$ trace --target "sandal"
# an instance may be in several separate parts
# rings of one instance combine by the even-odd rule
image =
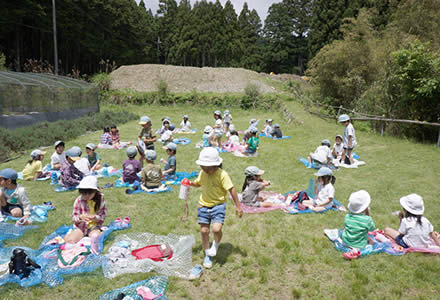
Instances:
[[[344,258],[351,260],[359,258],[361,256],[361,252],[359,250],[355,249],[352,250],[343,254]]]

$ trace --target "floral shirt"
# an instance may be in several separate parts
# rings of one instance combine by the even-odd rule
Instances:
[[[60,170],[61,174],[61,182],[63,186],[77,186],[80,182],[80,181],[84,176],[84,174],[79,170],[72,164],[71,164],[67,161],[65,161],[62,165]]]
[[[89,206],[86,200],[82,200],[81,195],[75,200],[74,204],[72,216],[72,220],[75,227],[79,229],[85,234],[87,234],[88,224],[80,219],[81,214],[89,214],[90,210]],[[98,227],[101,227],[103,224],[107,213],[106,202],[104,198],[103,194],[101,194],[101,204],[95,216],[95,221]]]

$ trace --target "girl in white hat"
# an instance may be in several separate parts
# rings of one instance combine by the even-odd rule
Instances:
[[[240,207],[237,193],[228,174],[221,167],[222,163],[222,159],[219,155],[218,151],[212,147],[203,149],[200,153],[199,158],[196,162],[202,169],[197,179],[189,184],[194,187],[201,187],[202,191],[199,202],[197,214],[198,216],[198,222],[200,225],[202,245],[205,252],[205,258],[203,264],[205,268],[212,268],[212,257],[216,255],[222,236],[222,228],[225,218],[227,195],[230,194],[234,202],[236,214],[241,217],[243,213]],[[209,235],[211,228],[211,222],[214,236],[214,240],[211,248],[209,245]]]
[[[107,213],[106,204],[103,194],[99,191],[96,177],[92,176],[88,176],[83,178],[78,186],[80,196],[75,200],[73,209],[72,218],[74,225],[74,230],[68,233],[65,237],[65,242],[67,243],[74,244],[81,240],[83,237],[88,236],[95,240],[98,238],[101,233],[101,228],[104,222]]]
[[[43,173],[42,169],[43,167],[42,162],[46,153],[38,149],[35,150],[30,153],[31,158],[32,159],[28,161],[23,171],[22,170],[23,179],[26,180],[35,180],[41,177],[43,177]]]
[[[371,200],[371,198],[368,192],[364,190],[361,190],[350,194],[348,207],[349,213],[345,216],[344,229],[342,235],[342,240],[345,245],[354,249],[343,254],[346,259],[355,259],[361,256],[359,249],[365,248],[368,244],[374,242],[368,238],[368,232],[375,231],[375,225],[373,220],[370,216],[369,207]]]
[[[216,146],[220,147],[222,146],[221,143],[222,137],[224,133],[223,130],[223,123],[222,119],[221,112],[217,110],[217,111],[214,112],[215,124],[212,128],[214,130],[212,138],[213,139],[212,143]]]
[[[391,228],[384,228],[385,235],[395,240],[397,244],[405,248],[413,247],[418,248],[423,248],[431,246],[431,237],[436,245],[440,247],[440,240],[437,233],[434,233],[432,224],[423,216],[424,210],[424,205],[422,197],[416,194],[411,194],[400,198],[400,203],[403,209],[399,214],[400,220],[400,226],[398,231]]]
[[[333,203],[334,196],[335,190],[333,186],[336,180],[332,172],[329,168],[325,167],[321,167],[314,175],[319,177],[315,183],[315,194],[317,195],[314,199],[304,200],[303,199],[302,204],[314,211],[319,212],[332,207]]]

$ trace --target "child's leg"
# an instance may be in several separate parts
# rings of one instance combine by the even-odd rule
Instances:
[[[304,206],[309,207],[313,207],[314,205],[314,204],[313,200],[304,200],[301,202]]]
[[[73,231],[66,235],[64,239],[66,243],[75,244],[79,241],[84,237],[84,235],[82,231],[78,229],[74,229]]]
[[[352,150],[347,149],[347,155],[349,159],[351,164],[354,164],[354,160],[351,154],[352,152]]]
[[[219,223],[213,223],[212,232],[213,230],[214,238],[215,242],[218,244],[220,243],[222,236],[222,228],[223,224]]]
[[[401,234],[397,231],[391,228],[385,228],[384,231],[385,236],[386,236],[395,240],[398,235],[399,235]]]
[[[209,243],[209,242],[210,224],[200,224],[201,237],[202,245],[204,250],[208,250],[210,248]]]
[[[312,163],[312,157],[311,153],[308,157],[308,160],[311,165]]]
[[[344,147],[342,153],[340,157],[340,162],[343,162],[341,161],[345,159],[346,150]]]

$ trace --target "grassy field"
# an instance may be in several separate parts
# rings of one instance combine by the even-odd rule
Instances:
[[[233,204],[229,201],[223,239],[212,269],[205,271],[200,279],[192,282],[171,277],[166,295],[171,299],[275,299],[312,298],[316,299],[405,298],[438,299],[440,284],[437,277],[440,271],[440,256],[413,254],[397,257],[381,254],[347,262],[323,234],[324,228],[342,228],[345,213],[332,211],[324,214],[291,215],[278,211],[255,215],[245,215],[240,219],[234,215]],[[417,144],[407,140],[380,136],[366,131],[356,130],[359,147],[355,150],[367,164],[357,169],[343,169],[336,172],[336,198],[346,205],[349,194],[363,188],[372,195],[371,211],[376,226],[382,229],[387,226],[398,227],[398,219],[390,212],[400,209],[399,198],[410,193],[417,193],[423,196],[425,203],[425,215],[433,224],[435,229],[440,230],[440,187],[439,183],[440,165],[440,150],[430,145]],[[343,133],[343,127],[330,121],[320,119],[303,112],[301,106],[292,102],[289,107],[303,124],[286,125],[277,111],[246,111],[230,108],[237,128],[246,129],[250,118],[273,118],[292,139],[277,141],[262,138],[258,158],[239,158],[227,153],[222,155],[225,169],[230,175],[237,189],[241,190],[245,167],[255,165],[266,171],[264,178],[273,182],[270,190],[284,193],[292,190],[305,189],[314,172],[298,162],[298,156],[307,156],[325,137],[333,141],[336,134]],[[197,241],[193,251],[193,262],[202,264],[203,256],[196,210],[200,190],[192,189],[190,196],[190,216],[187,222],[181,224],[180,219],[184,206],[183,201],[178,199],[178,186],[173,192],[155,195],[126,195],[123,189],[104,189],[108,207],[107,221],[126,216],[132,219],[132,228],[124,232],[148,232],[164,235],[169,233],[194,235]],[[0,299],[95,299],[104,292],[127,285],[154,275],[138,273],[120,276],[112,280],[104,278],[101,269],[94,272],[66,277],[63,285],[51,289],[43,284],[28,289],[9,284],[0,288]],[[193,171],[199,169],[195,162],[200,151],[193,146],[201,138],[201,129],[207,124],[212,124],[214,107],[174,106],[170,107],[148,106],[131,106],[123,109],[151,116],[154,128],[158,127],[163,116],[168,115],[178,125],[184,113],[189,114],[193,128],[199,129],[195,135],[189,136],[193,141],[190,145],[180,146],[177,153],[178,171]],[[77,193],[55,193],[47,182],[23,182],[34,205],[51,200],[58,208],[49,214],[49,221],[18,239],[5,241],[5,246],[18,245],[37,248],[43,238],[61,225],[71,223],[72,206]],[[125,158],[125,151],[98,150],[105,162],[119,168]],[[140,128],[136,121],[120,126],[122,140],[136,140]],[[67,142],[67,146],[80,145],[83,149],[88,142],[99,143],[100,131]],[[23,157],[0,166],[22,170],[28,157]],[[165,150],[159,149],[158,158],[166,158]],[[99,179],[102,185],[115,179]],[[112,244],[112,235],[106,245],[106,250]],[[103,106],[104,109],[121,109],[113,106]],[[44,162],[49,162],[51,148]]]

